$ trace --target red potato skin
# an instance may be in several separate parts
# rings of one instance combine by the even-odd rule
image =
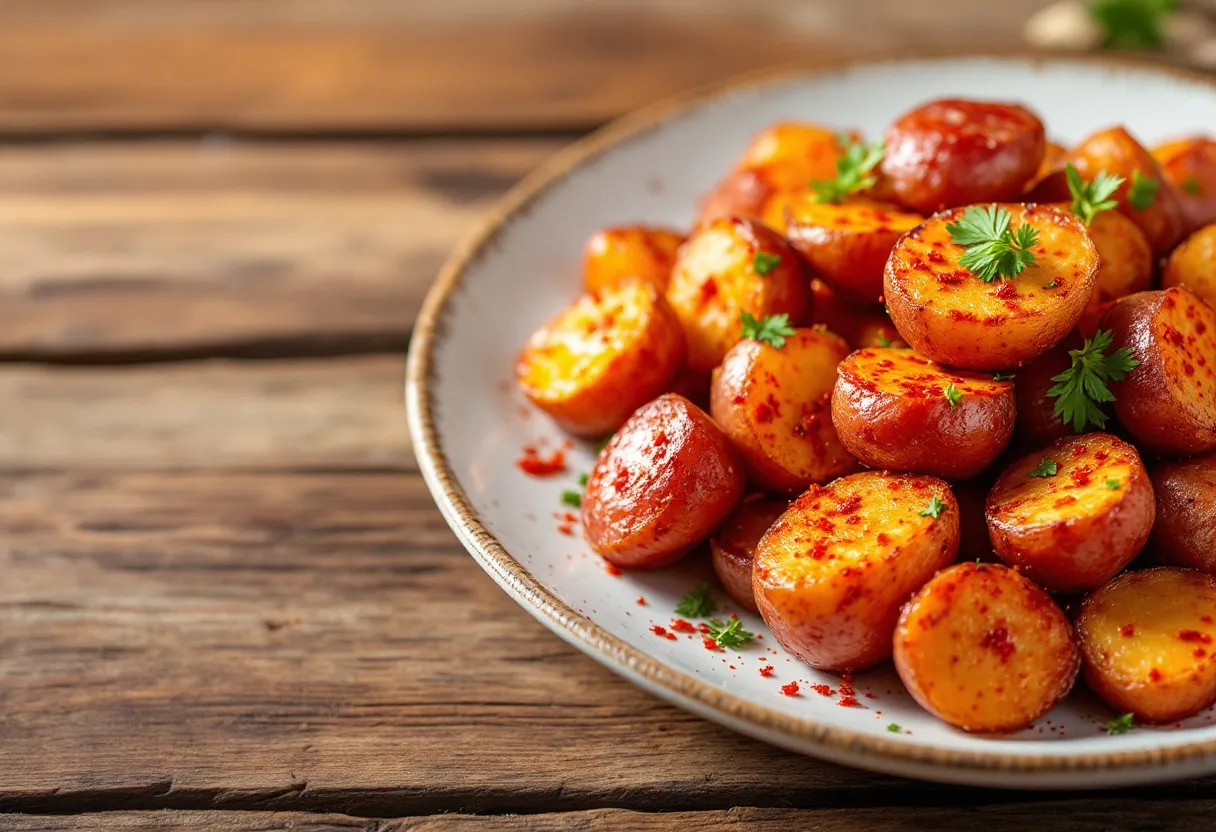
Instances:
[[[681,396],[668,393],[639,408],[609,442],[596,461],[584,493],[581,517],[588,542],[596,552],[617,567],[648,569],[672,563],[707,537],[742,500],[746,478],[726,436],[703,411]]]
[[[1150,473],[1157,501],[1157,515],[1148,548],[1165,564],[1195,569],[1216,576],[1216,452],[1202,456],[1158,464]]]
[[[745,501],[724,523],[710,541],[714,571],[729,596],[742,607],[752,612],[758,612],[752,586],[755,549],[761,538],[786,509],[787,501],[760,497]]]
[[[701,226],[726,217],[738,217],[760,221],[767,203],[777,192],[764,176],[762,171],[741,169],[732,172],[702,199],[695,226]]]
[[[1027,182],[1037,173],[1047,146],[1043,124],[1032,112],[1018,105],[943,98],[917,108],[896,120],[885,133],[887,151],[881,165],[888,189],[899,203],[927,215],[946,208],[977,203],[1018,201]]]
[[[1216,222],[1216,141],[1203,137],[1195,137],[1166,143],[1153,149],[1152,154],[1161,166],[1166,178],[1173,184],[1183,212],[1186,233],[1190,233],[1205,225]]]
[[[1080,349],[1083,345],[1083,340],[1075,331],[1062,342],[1017,370],[1014,383],[1017,415],[1016,432],[1018,443],[1028,449],[1043,446],[1058,439],[1075,434],[1072,427],[1054,412],[1056,398],[1046,395],[1056,383],[1051,379],[1071,367],[1071,358],[1068,353],[1070,349]]]

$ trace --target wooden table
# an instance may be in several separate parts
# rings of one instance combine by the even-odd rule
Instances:
[[[942,787],[867,774],[780,752],[660,703],[562,643],[511,602],[464,553],[435,510],[411,457],[401,403],[403,353],[418,304],[441,260],[501,192],[572,137],[622,111],[683,87],[761,65],[885,49],[897,43],[1010,45],[1031,2],[957,3],[934,23],[897,1],[868,4],[860,26],[854,4],[756,2],[746,16],[724,0],[641,19],[642,1],[578,8],[556,0],[449,0],[433,3],[12,0],[0,10],[0,703],[0,822],[2,829],[713,829],[1014,829],[1201,828],[1216,810],[1216,779],[1108,794],[1032,795]]]

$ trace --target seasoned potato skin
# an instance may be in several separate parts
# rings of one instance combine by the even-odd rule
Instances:
[[[1210,225],[1197,230],[1182,242],[1170,255],[1165,264],[1162,275],[1162,287],[1167,288],[1175,286],[1184,286],[1209,305],[1216,309],[1216,225]]]
[[[1212,648],[1216,632],[1212,611],[1216,610],[1216,579],[1197,571],[1165,567],[1125,573],[1088,596],[1082,604],[1075,626],[1084,658],[1084,676],[1091,689],[1120,712],[1131,712],[1144,722],[1171,722],[1193,715],[1216,700],[1216,649]]]
[[[1012,279],[984,283],[958,263],[965,250],[952,242],[947,226],[961,218],[964,208],[939,213],[899,239],[887,263],[884,283],[887,306],[892,319],[905,341],[929,359],[944,365],[975,370],[1004,370],[1034,358],[1064,338],[1075,326],[1091,296],[1098,271],[1098,253],[1088,233],[1077,217],[1051,206],[1028,204],[1005,204],[1014,231],[1028,222],[1039,232],[1039,242],[1032,250],[1037,261]]]
[[[970,479],[996,460],[1013,435],[1015,416],[1014,386],[1009,381],[994,381],[992,376],[942,368],[910,349],[868,348],[856,351],[841,362],[832,398],[832,420],[846,449],[869,467],[931,474],[950,479]],[[962,397],[953,407],[945,392],[950,384]]]
[[[894,656],[897,673],[917,702],[943,720],[972,733],[1010,731],[1026,727],[1069,693],[1081,666],[1078,649],[1069,621],[1048,594],[1009,568],[991,564],[960,563],[935,575],[903,609],[894,637]]]
[[[677,318],[654,286],[633,281],[581,299],[534,333],[517,360],[516,373],[521,389],[531,402],[550,416],[563,429],[575,435],[594,438],[618,429],[636,408],[670,388],[685,362],[685,347]]]
[[[897,202],[925,215],[947,208],[985,202],[1011,202],[1017,200],[1042,163],[1045,151],[1044,126],[1032,112],[1018,105],[947,98],[925,104],[901,116],[885,131],[886,153],[880,167]]]
[[[639,408],[615,434],[598,457],[585,489],[580,515],[590,547],[615,566],[627,568],[654,568],[673,562],[703,540],[734,510],[744,495],[745,477],[726,436],[703,411],[679,395],[666,394]]]
[[[1210,574],[1216,574],[1216,452],[1183,460],[1161,463],[1150,469],[1157,505],[1157,515],[1149,546],[1163,564],[1192,568]]]
[[[771,526],[786,509],[788,504],[783,500],[760,497],[747,500],[724,522],[719,530],[710,540],[714,570],[727,593],[735,602],[749,611],[758,612],[752,589],[752,573],[756,547],[763,536]]]
[[[635,279],[653,284],[661,293],[665,292],[679,247],[685,239],[682,234],[667,229],[641,226],[622,226],[602,229],[591,236],[584,247],[583,276],[587,291],[593,293],[605,290],[626,280]]]
[[[821,483],[856,470],[859,466],[838,438],[831,417],[831,397],[838,364],[850,351],[844,340],[831,332],[800,328],[786,338],[781,350],[757,341],[741,341],[729,351],[714,376],[711,394],[711,414],[734,444],[753,482],[769,491],[792,493],[804,490],[811,482]]]
[[[879,303],[883,290],[883,274],[886,261],[898,237],[923,222],[921,215],[899,210],[894,206],[863,200],[836,204],[816,202],[810,192],[785,203],[785,229],[791,245],[804,256],[817,276],[852,300],[871,303]]]
[[[1078,329],[1087,337],[1092,337],[1099,321],[1110,302],[1131,294],[1149,289],[1153,278],[1155,258],[1146,238],[1134,222],[1122,214],[1114,211],[1106,211],[1097,215],[1088,229],[1098,253],[1099,269],[1092,294],[1078,323]]]
[[[997,555],[1043,587],[1056,592],[1086,591],[1101,586],[1132,561],[1147,541],[1155,516],[1155,501],[1149,476],[1134,447],[1118,438],[1101,432],[1062,439],[1015,462],[999,477],[989,495],[986,509],[990,535]],[[1057,464],[1057,474],[1047,477],[1030,476],[1044,458]]]
[[[1169,142],[1154,148],[1151,153],[1161,166],[1165,176],[1174,187],[1183,212],[1185,229],[1188,233],[1216,221],[1216,141],[1203,137],[1192,137]]]
[[[792,325],[804,324],[811,313],[810,276],[804,261],[779,234],[758,223],[731,216],[696,229],[680,250],[667,291],[667,299],[679,320],[688,346],[688,368],[694,372],[707,373],[717,366],[730,348],[741,339],[740,313],[745,310],[757,318],[777,314],[788,314]],[[758,274],[754,268],[755,256],[761,252],[779,257],[777,265],[768,274]]]
[[[1082,348],[1084,341],[1075,331],[1063,341],[1029,362],[1017,370],[1014,383],[1017,415],[1016,434],[1019,444],[1028,448],[1040,448],[1057,439],[1075,435],[1073,428],[1054,412],[1057,399],[1048,395],[1048,391],[1057,384],[1052,379],[1072,366],[1069,350]]]
[[[733,171],[702,198],[695,226],[700,227],[728,217],[737,217],[760,221],[765,215],[766,206],[777,192],[760,171],[742,169]]]
[[[1027,194],[1032,193],[1037,184],[1061,168],[1068,152],[1067,148],[1047,140],[1043,158],[1038,169],[1025,188]]]
[[[1104,315],[1099,327],[1113,331],[1114,349],[1128,347],[1141,364],[1126,375],[1125,380],[1108,385],[1116,397],[1113,407],[1121,423],[1134,436],[1140,446],[1163,457],[1203,453],[1216,448],[1216,312],[1186,288],[1175,286],[1165,290],[1137,293],[1116,303]]]
[[[958,545],[958,507],[948,486],[941,479],[908,474],[864,472],[840,478],[823,487],[814,486],[797,499],[766,533],[756,550],[752,589],[761,615],[779,642],[793,654],[814,667],[827,670],[861,670],[890,657],[892,634],[902,603],[938,570],[954,560]],[[920,515],[934,496],[944,505],[938,519]]]

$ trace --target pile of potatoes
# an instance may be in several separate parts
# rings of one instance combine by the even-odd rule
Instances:
[[[1103,129],[1069,150],[1051,143],[1033,112],[1011,104],[942,99],[916,108],[890,125],[872,183],[836,202],[822,201],[810,183],[834,178],[846,138],[814,125],[783,122],[757,135],[737,166],[705,199],[690,233],[642,226],[605,228],[586,242],[584,296],[533,335],[518,359],[517,378],[526,396],[568,433],[593,440],[611,434],[587,481],[581,509],[585,536],[595,551],[617,567],[647,569],[669,564],[708,542],[722,587],[743,607],[758,611],[784,648],[811,666],[830,671],[858,671],[891,659],[910,692],[924,708],[965,731],[1006,731],[1026,727],[1068,693],[1078,675],[1110,705],[1143,721],[1175,721],[1216,702],[1216,384],[1216,142],[1194,137],[1147,150],[1124,128]],[[1101,331],[1140,363],[1108,386],[1115,400],[1100,403],[1103,429],[1078,433],[1055,412],[1052,377],[1070,369],[1075,351]],[[963,265],[948,228],[971,205],[1000,206],[1013,229],[1034,228],[1033,263],[1015,276],[984,283]],[[1115,206],[1085,223],[1070,208],[1066,164],[1090,181],[1101,172],[1124,177]],[[741,320],[787,320],[776,338],[745,337]],[[1128,195],[1131,182],[1157,184],[1151,203]]]

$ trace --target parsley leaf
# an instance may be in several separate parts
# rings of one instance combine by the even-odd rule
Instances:
[[[892,722],[887,726],[886,731],[893,733],[902,733],[903,731],[902,727],[897,724]]]
[[[1121,484],[1118,480],[1110,479],[1105,481],[1106,487],[1113,490],[1120,488]]]
[[[1009,374],[997,372],[993,374],[993,380],[998,382],[1003,381],[1011,381],[1015,378],[1013,374]]]
[[[1111,198],[1126,180],[1120,176],[1108,174],[1103,170],[1090,182],[1084,181],[1071,162],[1066,165],[1067,184],[1072,199],[1071,210],[1088,227],[1098,213],[1116,208],[1118,204],[1117,200]]]
[[[572,490],[566,490],[562,492],[561,499],[562,503],[573,508],[580,508],[582,496],[579,492]]]
[[[754,634],[742,628],[742,620],[735,618],[731,618],[724,623],[716,619],[710,620],[708,636],[714,640],[720,648],[737,649],[748,643],[754,638]]]
[[[951,409],[955,408],[963,398],[963,394],[957,390],[953,383],[949,383],[944,389],[944,394],[948,402]]]
[[[1035,263],[1034,255],[1029,249],[1038,242],[1038,232],[1030,225],[1022,225],[1016,233],[1010,230],[1011,215],[1005,209],[991,205],[986,207],[974,206],[966,208],[958,222],[946,225],[952,241],[967,249],[958,262],[984,282],[991,282],[999,277],[1014,278],[1027,266]]]
[[[926,516],[938,519],[947,506],[940,500],[937,495],[933,495],[927,507],[919,512],[919,516]]]
[[[1192,176],[1184,180],[1181,184],[1181,188],[1187,193],[1193,195],[1198,195],[1200,192],[1200,184],[1196,177]]]
[[[1053,279],[1052,281],[1044,285],[1043,288],[1045,290],[1049,290],[1058,287],[1060,284],[1059,280]]]
[[[754,257],[752,266],[756,274],[763,276],[770,274],[781,262],[782,259],[780,255],[762,251],[758,251]]]
[[[1133,208],[1141,211],[1150,207],[1155,202],[1160,182],[1155,178],[1145,176],[1138,170],[1133,172],[1130,187],[1127,193],[1128,201]]]
[[[578,478],[578,483],[581,487],[585,487],[588,483],[589,479],[589,475],[586,473],[581,473]]]
[[[1127,733],[1132,730],[1133,724],[1134,714],[1129,712],[1109,721],[1105,726],[1109,735],[1118,735]]]
[[[691,618],[705,618],[717,611],[717,605],[710,595],[708,583],[701,583],[684,595],[675,608],[675,612],[679,615]]]
[[[1043,457],[1034,471],[1030,472],[1029,476],[1036,478],[1047,478],[1055,476],[1058,472],[1058,464],[1046,457]]]
[[[884,335],[880,334],[878,338],[877,345],[882,348],[887,348],[891,347],[891,340]]]
[[[1141,364],[1133,357],[1130,349],[1122,348],[1107,356],[1102,353],[1113,344],[1113,333],[1100,329],[1092,339],[1086,339],[1082,348],[1070,350],[1071,368],[1051,378],[1056,384],[1048,390],[1047,395],[1056,399],[1053,412],[1062,418],[1065,423],[1072,423],[1075,432],[1079,433],[1089,424],[1104,429],[1108,416],[1099,409],[1098,404],[1115,401],[1115,397],[1106,385],[1107,381],[1122,381],[1126,373]]]
[[[1160,48],[1166,43],[1162,26],[1165,17],[1176,8],[1176,0],[1091,0],[1090,13],[1103,30],[1103,46],[1130,49],[1151,49]]]
[[[796,332],[789,324],[789,314],[783,314],[767,316],[759,320],[746,311],[741,311],[742,338],[759,341],[778,349],[783,347],[787,336],[792,336]]]
[[[878,179],[871,172],[881,161],[885,152],[885,144],[881,141],[868,147],[861,142],[844,139],[840,142],[845,152],[836,160],[836,178],[828,180],[812,180],[810,185],[814,193],[813,200],[822,203],[838,203],[851,194],[873,187]]]

